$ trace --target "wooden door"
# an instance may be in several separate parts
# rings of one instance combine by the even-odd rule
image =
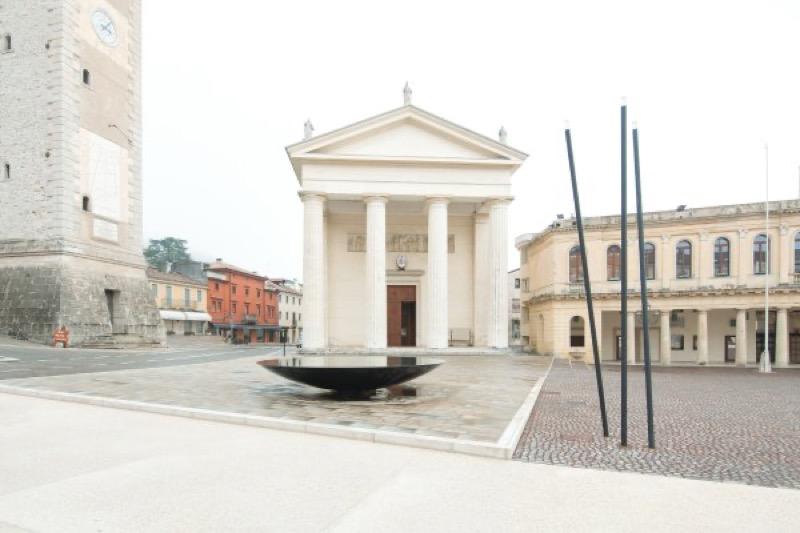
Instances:
[[[416,346],[416,286],[390,285],[387,288],[387,346]]]

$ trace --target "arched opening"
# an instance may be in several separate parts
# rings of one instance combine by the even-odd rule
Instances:
[[[716,239],[714,246],[714,277],[724,277],[730,275],[730,244],[728,239],[724,237],[720,237]]]
[[[617,281],[620,279],[621,265],[621,248],[615,244],[608,247],[607,252],[607,279],[610,281]]]
[[[88,69],[83,69],[82,76],[82,78],[84,85],[89,86],[91,85],[91,75]]]
[[[753,273],[757,275],[763,275],[768,273],[769,267],[768,255],[769,241],[768,237],[764,234],[760,234],[755,237],[753,244]]]
[[[687,240],[680,240],[676,246],[676,278],[680,279],[691,278],[692,276],[692,244]]]
[[[645,276],[647,280],[651,280],[655,279],[656,267],[655,247],[652,243],[648,242],[644,245]]]
[[[800,231],[795,235],[794,242],[794,273],[800,274]]]
[[[580,316],[573,316],[570,321],[570,348],[578,348],[585,347],[585,330],[584,319]]]
[[[573,246],[569,252],[569,279],[570,283],[576,283],[583,282],[584,277],[583,272],[581,255],[579,246]]]

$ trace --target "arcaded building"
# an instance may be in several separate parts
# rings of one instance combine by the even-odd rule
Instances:
[[[643,331],[639,286],[639,259],[635,217],[629,217],[628,285],[630,293],[627,317],[620,317],[620,216],[593,217],[584,219],[590,279],[592,286],[601,357],[605,361],[619,360],[620,320],[627,320],[629,362],[642,362],[644,336],[649,335],[652,359],[661,365],[680,364],[756,364],[768,338],[771,358],[778,367],[800,364],[800,200],[770,202],[770,229],[766,231],[764,203],[719,206],[646,213],[644,218],[646,229],[645,260],[650,310],[648,331]],[[519,235],[516,242],[521,262],[522,333],[524,342],[531,351],[591,361],[592,351],[575,220],[560,218],[538,234]],[[770,286],[770,313],[767,321],[764,314],[765,284]]]
[[[350,347],[372,350],[421,347],[446,350],[449,346],[470,346],[505,349],[508,345],[507,211],[511,198],[511,177],[528,156],[506,144],[503,129],[498,140],[478,134],[412,105],[407,88],[404,106],[315,137],[307,123],[305,140],[287,147],[304,207],[303,302],[303,349],[311,351]]]

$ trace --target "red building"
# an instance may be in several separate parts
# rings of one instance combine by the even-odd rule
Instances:
[[[229,335],[232,329],[235,342],[253,343],[258,342],[279,342],[278,296],[276,291],[264,289],[268,278],[256,273],[225,263],[218,259],[207,267],[206,271],[208,280],[208,312],[211,316],[214,332],[219,335]]]

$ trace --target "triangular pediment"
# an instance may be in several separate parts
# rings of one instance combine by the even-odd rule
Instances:
[[[330,154],[344,156],[359,156],[429,158],[477,159],[496,159],[498,154],[483,147],[460,139],[440,129],[435,129],[411,116],[384,126],[367,131],[344,140],[323,146],[309,153]]]
[[[287,152],[292,160],[312,158],[325,158],[365,160],[380,159],[415,161],[451,161],[483,163],[494,162],[509,164],[521,164],[527,155],[506,145],[462,127],[413,106],[406,106],[287,147]]]

